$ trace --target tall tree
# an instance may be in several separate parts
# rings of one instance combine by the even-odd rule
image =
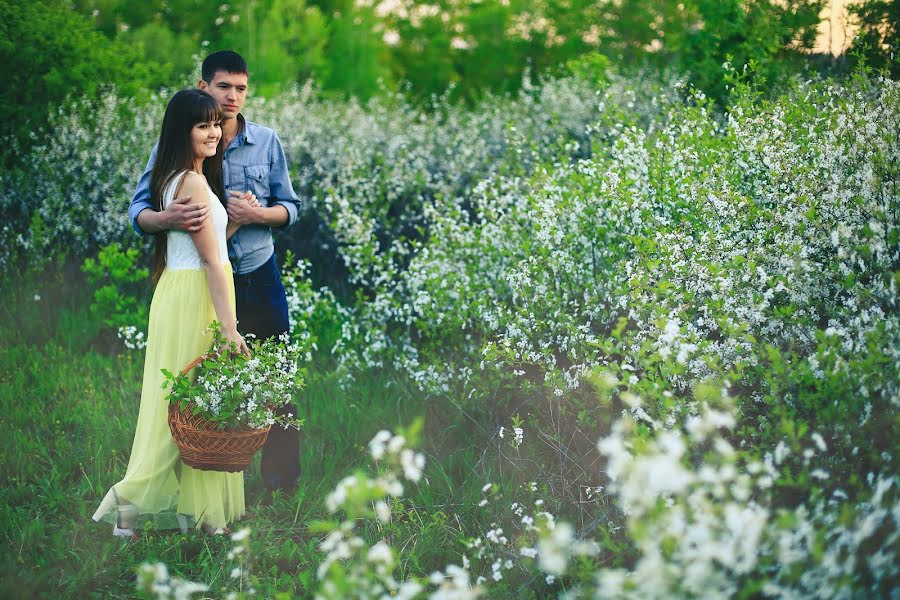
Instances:
[[[864,53],[871,66],[878,68],[887,68],[894,79],[900,76],[900,0],[861,0],[852,4],[848,7],[855,24],[859,26],[859,33],[854,41],[853,48]]]
[[[689,75],[692,83],[709,94],[722,99],[726,93],[722,66],[729,57],[738,68],[754,60],[759,65],[757,75],[772,80],[782,76],[792,58],[812,48],[824,0],[685,0],[675,3],[646,0],[623,0],[606,5],[606,21],[609,25],[602,40],[603,51],[629,62],[646,62],[662,66],[673,66]]]

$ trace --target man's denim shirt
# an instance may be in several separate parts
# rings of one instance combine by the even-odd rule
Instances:
[[[272,129],[244,120],[243,115],[238,115],[242,125],[241,132],[231,142],[225,152],[223,163],[223,180],[226,197],[229,191],[252,191],[263,207],[278,205],[284,206],[289,215],[285,227],[296,223],[301,204],[293,189],[289,176],[286,158],[278,136]],[[237,274],[245,274],[254,271],[266,262],[275,252],[271,229],[264,225],[254,224],[241,226],[228,242],[229,257]],[[141,235],[146,235],[140,228],[137,221],[138,214],[145,209],[152,209],[149,187],[150,176],[157,154],[158,143],[153,149],[144,172],[139,181],[129,208],[129,214],[134,230]],[[222,198],[223,204],[227,202],[227,198]]]

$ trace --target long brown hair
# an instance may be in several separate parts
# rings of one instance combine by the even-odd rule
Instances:
[[[164,115],[155,163],[151,173],[150,190],[153,207],[158,211],[162,210],[163,192],[174,176],[181,172],[192,168],[194,159],[191,136],[192,129],[197,123],[221,121],[223,116],[220,106],[212,96],[205,92],[197,89],[184,89],[176,93],[169,102]],[[203,160],[203,172],[210,186],[220,199],[224,198],[224,191],[222,187],[222,162],[224,150],[221,138],[214,156]],[[155,234],[155,243],[153,280],[154,286],[161,275],[166,263],[166,230]]]

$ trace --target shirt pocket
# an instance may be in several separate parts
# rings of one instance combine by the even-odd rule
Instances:
[[[247,191],[250,191],[255,194],[261,205],[268,206],[269,190],[269,177],[270,169],[269,165],[259,164],[254,165],[244,165],[244,171]]]

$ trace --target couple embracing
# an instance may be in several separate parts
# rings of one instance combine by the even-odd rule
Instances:
[[[92,518],[113,522],[113,535],[135,538],[135,529],[152,516],[156,528],[197,527],[209,533],[221,533],[245,513],[243,474],[196,470],[182,462],[167,425],[168,404],[161,369],[176,372],[210,348],[213,334],[206,329],[213,320],[221,322],[223,336],[247,352],[243,336],[249,334],[262,339],[280,335],[289,329],[287,303],[275,257],[271,228],[288,226],[297,220],[300,203],[292,187],[282,146],[274,131],[246,120],[241,113],[248,87],[247,63],[235,52],[220,51],[205,58],[198,88],[178,91],[167,106],[159,139],[136,189],[128,212],[136,233],[155,235],[154,279],[155,288],[151,304],[140,408],[132,450],[124,478],[110,489]],[[273,428],[263,449],[262,470],[264,482],[269,489],[292,488],[299,475],[299,444],[296,430]]]

